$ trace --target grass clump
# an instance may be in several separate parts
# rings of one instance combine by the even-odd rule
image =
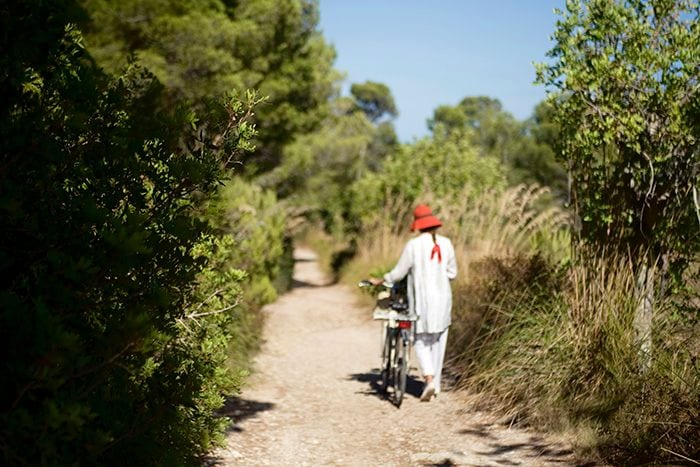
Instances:
[[[511,423],[529,424],[542,429],[586,435],[574,444],[585,456],[594,453],[614,464],[681,463],[700,460],[700,386],[697,288],[687,287],[683,296],[679,292],[645,295],[638,284],[638,259],[624,254],[571,249],[568,215],[551,201],[545,189],[523,186],[448,199],[425,194],[420,200],[432,206],[444,225],[443,230],[455,245],[460,273],[453,284],[454,305],[447,364],[458,377],[458,386],[480,394],[483,404],[506,415]],[[396,201],[387,203],[380,217],[368,224],[363,239],[358,242],[356,257],[343,272],[354,281],[374,268],[391,268],[410,234],[408,230],[412,203]],[[650,300],[653,311],[651,319],[641,320],[638,312],[642,299]],[[651,274],[660,279],[661,273],[652,269]]]
[[[577,430],[594,430],[597,435],[593,443],[601,456],[614,463],[682,462],[699,457],[700,380],[696,355],[692,354],[690,344],[697,336],[689,337],[686,320],[681,319],[667,300],[658,299],[654,304],[652,348],[643,352],[645,339],[636,318],[640,300],[636,287],[636,274],[629,258],[609,254],[576,260],[572,265],[557,269],[540,265],[538,257],[501,259],[488,258],[471,266],[479,277],[465,293],[470,295],[456,322],[470,324],[453,332],[452,362],[460,369],[461,385],[481,392],[492,406],[523,423],[556,430],[573,427]]]

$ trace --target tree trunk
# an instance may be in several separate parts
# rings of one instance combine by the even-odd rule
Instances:
[[[646,263],[641,266],[637,280],[637,291],[638,303],[634,321],[634,325],[637,336],[637,343],[639,350],[639,364],[642,371],[646,371],[651,365],[652,351],[652,330],[654,279],[654,268],[649,268]]]

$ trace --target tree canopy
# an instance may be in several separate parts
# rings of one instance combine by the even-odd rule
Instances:
[[[623,1],[592,0],[588,2],[568,1],[554,37],[556,46],[548,53],[553,62],[539,66],[539,81],[549,86],[551,93],[550,102],[564,142],[562,159],[571,170],[573,203],[580,220],[581,238],[602,246],[612,243],[634,250],[650,250],[655,254],[663,254],[680,265],[696,254],[700,245],[700,220],[696,195],[699,178],[697,106],[700,74],[700,32],[697,2],[657,0]]]
[[[545,104],[540,104],[532,119],[521,123],[502,108],[502,104],[496,99],[484,96],[467,96],[454,106],[443,105],[436,108],[432,117],[428,122],[428,126],[437,139],[460,131],[467,136],[483,157],[491,157],[496,159],[507,168],[506,172],[511,184],[528,183],[536,183],[551,187],[560,197],[564,196],[566,189],[566,176],[563,168],[555,159],[556,146],[558,139],[557,128],[550,125],[550,115]],[[546,136],[543,128],[549,125]]]
[[[233,2],[220,0],[197,2],[189,0],[128,0],[116,3],[108,0],[82,0],[91,18],[86,33],[86,44],[98,63],[110,72],[118,72],[131,60],[149,69],[164,84],[169,102],[189,101],[199,110],[213,97],[229,92],[254,89],[269,99],[256,110],[256,120],[260,131],[256,140],[257,152],[249,159],[248,170],[255,166],[265,171],[279,163],[282,147],[297,134],[309,132],[317,126],[327,110],[327,101],[335,91],[336,74],[331,67],[336,54],[317,30],[318,6],[313,0],[245,0]]]
[[[399,145],[392,124],[388,121],[371,121],[356,99],[343,97],[331,102],[332,111],[316,131],[299,137],[285,148],[283,160],[279,166],[261,179],[262,185],[276,188],[278,195],[313,216],[321,218],[328,229],[345,229],[347,221],[354,223],[347,217],[353,200],[349,187],[368,172],[380,170],[386,157],[394,152]],[[324,193],[324,197],[319,197],[319,193]]]
[[[354,98],[358,106],[367,116],[372,122],[376,122],[384,116],[393,117],[397,116],[398,112],[392,95],[390,89],[385,84],[371,81],[363,83],[356,83],[351,85],[350,92]]]

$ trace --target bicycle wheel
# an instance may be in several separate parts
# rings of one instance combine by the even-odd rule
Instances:
[[[403,333],[399,332],[396,335],[395,353],[394,358],[395,359],[394,370],[395,374],[393,379],[394,391],[394,398],[396,406],[400,408],[406,389],[408,367],[408,342],[404,338]]]
[[[388,389],[391,377],[391,371],[393,359],[394,341],[392,334],[392,329],[387,326],[385,332],[384,345],[382,354],[381,377],[382,390],[385,394]]]

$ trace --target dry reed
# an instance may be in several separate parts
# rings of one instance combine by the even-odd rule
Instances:
[[[504,191],[492,190],[475,196],[470,187],[465,187],[463,192],[449,199],[439,198],[429,192],[424,192],[419,202],[430,205],[443,224],[443,231],[452,241],[455,247],[460,272],[456,288],[469,280],[471,263],[487,256],[510,256],[516,254],[532,254],[539,252],[559,261],[567,255],[569,242],[568,231],[568,216],[565,211],[551,202],[548,188],[521,185]],[[378,265],[385,269],[397,260],[406,241],[411,235],[408,228],[411,221],[411,214],[415,203],[400,196],[388,199],[382,211],[364,225],[352,269],[370,270]]]
[[[503,191],[488,191],[475,196],[467,187],[461,195],[445,200],[426,192],[419,201],[428,203],[443,223],[443,231],[454,243],[460,272],[454,286],[453,324],[448,349],[463,386],[483,392],[497,408],[519,420],[536,421],[542,428],[572,425],[590,434],[603,427],[609,438],[599,437],[596,442],[617,446],[648,443],[643,459],[663,458],[664,449],[692,457],[698,455],[699,436],[700,400],[700,371],[692,347],[697,334],[680,328],[667,300],[654,301],[654,336],[653,363],[647,367],[640,364],[640,335],[634,319],[640,300],[633,261],[628,256],[611,254],[591,254],[570,258],[569,217],[565,211],[549,201],[547,189],[534,186],[519,186]],[[413,204],[400,198],[388,202],[381,213],[365,226],[351,270],[355,277],[376,267],[385,270],[394,265],[408,237]]]

